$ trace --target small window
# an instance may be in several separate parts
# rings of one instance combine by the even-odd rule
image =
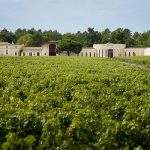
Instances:
[[[32,56],[32,52],[29,52],[29,56]]]
[[[40,56],[40,54],[41,53],[37,52],[37,56]]]
[[[6,50],[6,56],[8,54],[8,50]]]

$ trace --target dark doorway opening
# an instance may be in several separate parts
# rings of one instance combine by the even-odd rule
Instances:
[[[113,49],[108,49],[108,57],[113,57]]]
[[[49,56],[56,56],[56,45],[54,44],[50,44],[49,47]]]

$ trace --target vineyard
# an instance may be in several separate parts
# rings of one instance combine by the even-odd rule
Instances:
[[[143,56],[141,57],[142,56],[139,56],[135,57],[119,57],[117,58],[116,56],[115,60],[116,60],[128,63],[142,66],[148,69],[150,69],[150,57]]]
[[[149,70],[123,63],[125,57],[121,60],[104,58],[78,57],[0,57],[0,149],[5,150],[44,150],[117,150],[150,150],[150,72]],[[134,62],[145,62],[141,64],[148,68],[150,63],[150,57],[134,57],[126,60]]]

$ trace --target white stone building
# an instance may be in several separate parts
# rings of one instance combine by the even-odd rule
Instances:
[[[126,48],[126,45],[124,44],[116,44],[109,43],[105,44],[94,44],[92,48],[83,48],[79,55],[80,56],[86,56],[103,57],[110,57],[127,56],[150,56],[150,48]]]
[[[0,42],[0,56],[18,56],[19,55],[19,51],[23,48],[23,45],[17,45],[11,44],[7,42]]]
[[[7,42],[0,42],[0,56],[56,56],[56,54],[57,42],[53,41],[51,41],[51,42],[43,44],[41,47],[26,47],[23,45],[19,45],[11,44]]]
[[[81,53],[80,51],[79,56],[83,56],[98,57],[109,57],[128,56],[150,56],[150,48],[126,48],[126,45],[124,44],[116,44],[109,43],[105,44],[94,44],[93,47],[87,48],[82,48]],[[55,56],[59,54],[56,54],[57,44],[57,42],[56,41],[52,41],[42,45],[41,47],[26,47],[23,45],[19,45],[11,44],[7,42],[0,42],[0,56]],[[64,52],[59,55],[63,56],[65,56],[68,54]],[[77,56],[76,54],[72,53],[69,55],[73,56]]]

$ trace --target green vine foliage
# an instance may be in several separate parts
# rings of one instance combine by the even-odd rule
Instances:
[[[40,150],[44,149],[51,150],[117,150],[149,150],[150,146],[150,71],[129,64],[125,64],[121,61],[116,61],[115,59],[103,58],[79,57],[0,57],[0,149],[5,150]],[[149,61],[149,57],[133,57],[135,58],[130,57],[131,61],[137,59],[136,61],[141,61],[142,58],[148,65]]]

